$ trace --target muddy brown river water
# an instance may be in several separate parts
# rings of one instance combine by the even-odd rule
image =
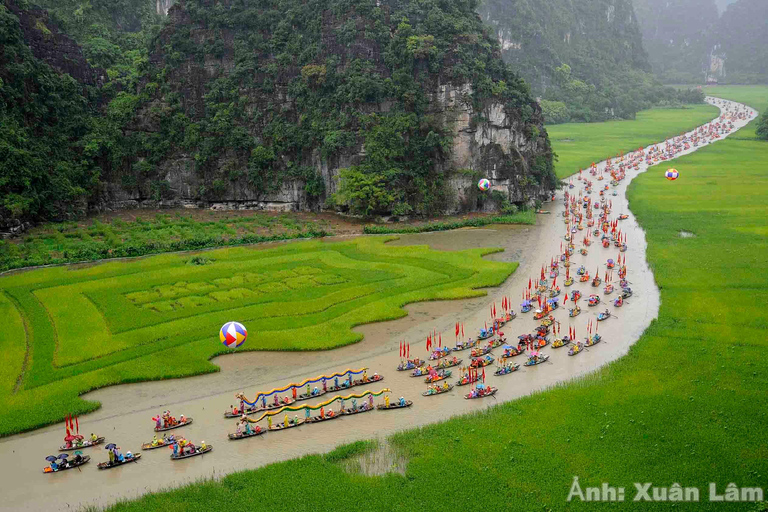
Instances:
[[[141,443],[152,440],[152,416],[166,409],[194,418],[194,424],[174,431],[197,443],[202,439],[215,448],[210,454],[181,461],[171,461],[169,448],[145,452],[139,463],[107,471],[97,471],[95,462],[108,459],[102,447],[84,450],[96,459],[81,469],[53,475],[41,474],[45,456],[62,443],[62,424],[0,440],[0,480],[2,487],[1,510],[75,510],[85,505],[107,505],[121,499],[137,497],[149,491],[180,485],[202,478],[219,477],[237,470],[249,469],[311,453],[325,453],[339,445],[362,439],[381,438],[399,430],[417,427],[488,407],[582,376],[624,355],[658,314],[659,293],[645,258],[646,238],[628,208],[624,191],[633,177],[647,169],[643,164],[616,187],[612,216],[629,212],[629,218],[621,223],[621,231],[628,234],[628,278],[635,293],[621,309],[608,306],[617,317],[600,324],[599,331],[606,341],[573,358],[567,355],[567,349],[544,349],[551,362],[501,377],[492,376],[493,366],[486,372],[488,384],[498,387],[497,399],[463,400],[467,388],[456,388],[445,396],[421,397],[427,385],[407,372],[396,372],[399,341],[409,340],[413,356],[424,356],[424,339],[434,329],[443,334],[444,344],[452,347],[454,323],[462,320],[470,336],[489,319],[488,305],[495,301],[500,310],[502,296],[510,296],[517,312],[520,295],[530,277],[536,278],[542,266],[559,253],[564,233],[562,191],[555,202],[544,205],[552,214],[538,216],[537,226],[509,226],[401,236],[394,245],[426,244],[438,250],[457,250],[475,247],[503,247],[506,252],[490,255],[490,259],[521,262],[518,270],[499,288],[488,289],[488,296],[466,300],[420,303],[407,306],[408,316],[398,320],[367,325],[357,328],[365,336],[363,342],[331,351],[295,353],[254,352],[222,356],[213,361],[222,368],[220,373],[183,379],[116,386],[89,393],[84,398],[101,402],[103,408],[79,420],[85,433],[96,432],[127,451],[139,452]],[[223,412],[236,402],[233,394],[243,390],[250,398],[258,392],[320,374],[364,366],[386,377],[381,384],[354,388],[354,392],[391,388],[393,399],[402,395],[414,401],[414,406],[407,410],[373,412],[234,442],[227,441],[226,433],[235,431],[235,420],[223,418]],[[587,257],[574,254],[572,272],[582,263],[591,273],[599,266],[604,273],[606,258],[616,258],[617,248],[604,249],[594,242]],[[563,307],[553,315],[562,322],[564,334],[569,325],[576,326],[580,338],[586,334],[586,322],[595,319],[596,311],[584,305],[582,314],[571,320]],[[522,314],[502,329],[511,341],[538,325],[530,314]],[[563,290],[580,289],[586,296],[593,291],[589,283],[576,283],[570,288],[563,287],[564,273],[557,279]],[[739,129],[747,122],[734,123]]]

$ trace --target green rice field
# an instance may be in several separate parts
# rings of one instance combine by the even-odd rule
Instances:
[[[386,441],[407,464],[404,470],[381,460],[382,476],[368,476],[353,469],[360,454],[377,454],[377,443],[354,443],[325,456],[315,455],[147,496],[111,507],[114,511],[246,509],[253,506],[255,495],[262,510],[295,510],[297,502],[338,510],[403,511],[436,509],[452,511],[497,510],[711,510],[766,511],[766,504],[709,502],[708,483],[715,482],[721,492],[728,483],[765,488],[768,484],[768,448],[764,432],[768,419],[768,271],[768,143],[755,140],[749,129],[674,162],[681,175],[675,183],[660,179],[657,173],[647,173],[634,180],[629,191],[632,209],[647,232],[648,254],[662,297],[660,316],[623,358],[582,379],[471,415],[394,435]],[[700,501],[688,503],[634,502],[634,482],[650,482],[655,486],[679,485],[701,489]],[[575,475],[583,487],[608,484],[628,489],[625,503],[608,505],[566,500]],[[768,108],[768,87],[747,89],[731,88],[722,95],[746,102],[761,110]],[[592,151],[590,158],[597,159],[640,144],[635,140],[620,141],[607,152]],[[581,158],[560,147],[561,160],[576,162]],[[583,125],[584,131],[605,129],[594,125]],[[279,493],[291,482],[289,495]],[[681,237],[682,230],[694,236]]]
[[[547,126],[553,148],[558,157],[555,167],[558,178],[564,178],[590,166],[594,162],[625,152],[633,151],[690,130],[707,122],[716,117],[719,112],[717,108],[707,104],[689,105],[682,109],[653,109],[639,112],[634,120],[627,121],[623,120],[600,123],[571,123]]]
[[[357,342],[362,336],[351,331],[355,325],[405,316],[404,304],[419,301],[471,297],[485,294],[477,288],[500,285],[514,270],[518,264],[487,261],[481,257],[497,250],[479,249],[456,252],[436,252],[424,246],[396,247],[385,245],[386,237],[368,237],[346,242],[299,242],[271,248],[237,247],[198,253],[169,254],[133,260],[17,272],[0,278],[0,315],[4,320],[0,335],[0,349],[4,354],[0,377],[0,437],[62,420],[66,414],[93,411],[99,404],[77,398],[84,392],[111,384],[194,375],[218,370],[208,359],[227,350],[218,340],[218,327],[233,318],[245,323],[250,333],[246,344],[237,350],[313,350],[328,349]]]

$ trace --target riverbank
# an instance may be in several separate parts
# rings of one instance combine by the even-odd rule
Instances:
[[[117,496],[129,497],[179,483],[179,477],[190,479],[223,474],[315,452],[331,451],[343,441],[337,436],[339,424],[322,424],[298,431],[267,435],[258,442],[229,443],[221,437],[235,426],[220,416],[247,381],[246,395],[282,384],[288,380],[364,364],[385,377],[384,385],[416,402],[413,408],[400,414],[377,413],[341,420],[344,430],[343,442],[365,439],[422,426],[463,413],[487,409],[492,404],[462,400],[457,392],[439,398],[425,398],[418,395],[424,386],[392,370],[398,361],[397,346],[402,339],[410,340],[415,348],[433,328],[449,337],[457,318],[473,331],[487,322],[489,302],[500,304],[503,296],[517,297],[531,275],[537,275],[543,259],[559,253],[562,229],[560,201],[548,206],[554,215],[541,217],[537,227],[514,227],[402,236],[398,244],[428,243],[435,248],[459,249],[489,244],[489,239],[508,250],[491,258],[518,258],[522,266],[505,284],[481,300],[418,304],[408,307],[410,315],[405,319],[360,327],[365,340],[356,345],[322,353],[255,353],[221,357],[213,361],[223,368],[220,374],[174,381],[142,383],[103,389],[84,397],[101,401],[105,407],[88,417],[88,428],[101,431],[112,428],[110,435],[126,447],[148,440],[148,418],[158,410],[170,408],[196,418],[196,423],[185,429],[184,436],[217,444],[214,453],[170,472],[165,455],[142,458],[142,471],[123,471],[119,479],[99,479],[99,484],[87,492],[78,486],[75,475],[63,474],[45,482],[57,502],[109,504]],[[500,390],[496,397],[505,402],[591,372],[626,353],[654,317],[659,304],[651,274],[644,261],[644,236],[631,217],[622,227],[631,240],[628,262],[633,289],[643,290],[621,310],[621,322],[610,322],[600,331],[609,341],[600,348],[570,359],[565,353],[553,354],[553,364],[516,375],[494,378]],[[0,454],[17,461],[20,476],[36,469],[46,447],[60,438],[60,427],[53,427],[0,442]],[[410,460],[407,473],[418,472],[429,457],[422,451],[413,452],[408,438],[433,439],[425,449],[448,440],[416,430],[399,435],[389,441]],[[11,494],[6,500],[20,508],[46,506],[46,497]],[[530,317],[514,320],[510,336],[532,329],[535,323]],[[613,211],[627,211],[623,196],[627,183],[619,185]],[[461,418],[427,428],[429,432],[453,429],[466,420]],[[303,466],[313,474],[324,469],[311,466],[313,458],[285,463],[290,467]],[[603,254],[597,251],[584,258],[584,264],[592,267],[604,262]],[[255,478],[262,484],[272,482],[272,467],[257,471]],[[589,315],[583,315],[572,322],[583,333]],[[459,434],[468,443],[477,441],[469,431]],[[343,471],[340,480],[326,488],[349,484]],[[236,475],[223,479],[227,482],[247,477]],[[25,453],[28,457],[17,459],[11,453]],[[210,483],[201,486],[215,496]],[[186,497],[198,496],[186,489]],[[184,498],[166,498],[184,503]],[[493,415],[507,409],[494,409]],[[209,390],[202,397],[199,389]]]

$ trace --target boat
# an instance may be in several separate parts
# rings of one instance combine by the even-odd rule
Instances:
[[[568,353],[569,356],[574,356],[583,351],[583,345],[581,342],[577,342],[577,343],[571,346]]]
[[[483,398],[495,395],[499,388],[492,387],[488,387],[481,390],[479,389],[475,390],[474,394],[470,393],[463,396],[466,399],[476,399]]]
[[[194,453],[179,454],[177,455],[171,454],[171,460],[179,460],[193,457],[207,453],[211,451],[213,446],[207,445],[204,450],[196,449]]]
[[[570,309],[569,312],[569,317],[574,317],[578,316],[581,312],[581,310],[579,306],[577,305],[574,309]]]
[[[453,373],[449,370],[439,372],[433,376],[429,376],[423,381],[427,384],[441,381],[450,377]]]
[[[552,325],[554,321],[553,317],[551,316],[549,316],[541,321],[541,326],[548,327]]]
[[[596,275],[592,281],[592,286],[594,287],[598,287],[601,283],[602,281],[600,277]]]
[[[597,315],[597,321],[603,321],[609,319],[611,315],[610,314],[610,313],[606,311],[607,312],[602,312]]]
[[[529,359],[523,364],[526,366],[533,366],[541,364],[545,362],[549,359],[549,355],[538,355],[540,356],[535,356],[529,357]]]
[[[586,342],[583,344],[587,347],[590,347],[595,345],[602,341],[602,337],[599,334],[595,333],[592,337],[588,337],[586,338]]]
[[[477,338],[478,341],[481,341],[490,338],[494,335],[494,331],[491,329],[487,331],[481,331],[478,337]]]
[[[154,430],[155,432],[159,432],[166,431],[186,426],[192,423],[193,419],[190,417],[185,419],[183,422],[180,421],[173,425],[166,427],[159,427],[161,428],[155,427]]]
[[[488,354],[493,350],[490,346],[485,346],[487,347],[479,348],[475,348],[471,351],[470,356],[473,358],[480,357],[484,356]]]
[[[329,412],[325,412],[323,416],[313,416],[306,420],[307,422],[312,424],[317,423],[323,422],[335,419],[341,417],[341,414],[337,414],[332,410],[327,411]]]
[[[497,369],[494,373],[494,375],[499,376],[506,375],[514,372],[519,370],[520,365],[515,363],[516,364],[509,363]]]
[[[277,409],[291,404],[295,402],[293,399],[285,397],[282,401],[277,404],[272,403],[265,406],[253,407],[246,407],[244,412],[236,413],[230,411],[224,412],[224,417],[229,419],[236,418],[240,418],[243,414],[250,415],[271,410]]]
[[[489,351],[499,347],[506,343],[506,338],[501,337],[490,341],[486,347]]]
[[[449,355],[451,351],[451,349],[447,347],[444,347],[437,350],[435,350],[430,354],[429,359],[430,360],[437,360],[443,357],[445,357]]]
[[[355,409],[346,409],[342,410],[337,414],[346,416],[350,415],[354,415],[366,412],[374,411],[374,408],[370,406],[366,403],[363,403]]]
[[[502,357],[506,358],[513,357],[520,355],[524,353],[524,349],[515,348],[513,347],[508,347],[510,348],[505,348],[504,352],[502,356]]]
[[[551,289],[549,294],[550,298],[554,298],[559,296],[561,292],[561,289],[558,287],[554,289]]]
[[[98,437],[95,441],[90,440],[86,441],[79,445],[72,445],[71,447],[63,446],[59,446],[59,451],[65,451],[76,450],[90,447],[95,446],[104,442],[106,437]]]
[[[57,470],[53,470],[50,466],[44,468],[43,471],[45,473],[57,473],[66,470],[72,469],[83,465],[90,461],[91,456],[84,455],[80,461],[81,462],[69,462],[65,465],[60,465]]]
[[[585,274],[586,274],[586,270],[584,266],[580,266],[577,270],[577,275],[581,276]]]
[[[300,426],[304,424],[305,420],[300,419],[296,421],[290,420],[287,426],[282,422],[278,423],[268,426],[268,431],[276,431],[285,430],[293,428]]]
[[[488,366],[494,362],[494,360],[491,356],[487,356],[484,358],[473,358],[470,364],[470,367],[475,368],[482,368]]]
[[[539,309],[535,311],[534,318],[536,320],[541,320],[541,319],[546,317],[548,313],[548,312],[544,310]]]
[[[604,294],[606,295],[610,295],[614,290],[614,285],[609,283],[604,288]]]
[[[596,306],[600,304],[600,297],[596,295],[590,295],[588,302],[588,306],[592,307]]]
[[[143,443],[141,447],[142,451],[146,451],[161,448],[172,445],[176,442],[184,438],[177,438],[172,437],[170,438],[166,438],[160,439],[157,445],[153,445],[152,443]]]
[[[631,289],[629,288],[624,288],[622,291],[622,299],[626,299],[631,297],[633,293]]]
[[[521,307],[521,311],[522,313],[526,313],[530,312],[533,308],[534,307],[530,304],[522,304]]]
[[[396,369],[398,371],[406,371],[415,369],[424,365],[426,361],[420,360],[418,357],[413,360],[409,360],[405,363],[401,362]]]
[[[459,342],[462,344],[457,344],[453,350],[453,352],[462,351],[472,348],[473,348],[477,345],[477,341],[475,340],[471,340],[467,342]]]
[[[435,367],[439,369],[444,369],[449,368],[460,365],[462,363],[463,359],[456,359],[452,361],[448,360],[447,360],[439,362]]]
[[[380,410],[389,410],[409,407],[413,405],[413,402],[409,400],[406,400],[404,405],[400,405],[399,403],[390,403],[388,406],[384,404],[379,404],[375,407]]]
[[[628,215],[626,214],[620,214],[618,218],[620,220],[624,220],[628,218]]]
[[[249,433],[244,432],[236,433],[228,433],[228,440],[238,440],[247,438],[260,436],[266,433],[268,430],[258,427],[254,429]]]
[[[573,285],[574,281],[574,278],[572,277],[570,277],[565,280],[564,285],[568,287],[569,286]]]
[[[421,367],[417,368],[412,372],[410,376],[413,377],[420,377],[428,375],[431,368],[433,367],[430,366],[426,367]]]
[[[617,297],[613,302],[614,307],[622,307],[623,305],[623,298],[621,297]]]
[[[560,348],[570,344],[571,341],[567,336],[562,338],[557,338],[553,341],[552,346],[552,348]]]
[[[587,282],[590,280],[590,276],[587,274],[580,276],[579,281],[582,282]]]
[[[130,463],[135,462],[141,458],[141,453],[132,454],[131,458],[126,458],[122,461],[116,461],[112,462],[108,461],[98,463],[97,466],[98,469],[108,469]]]
[[[426,391],[422,393],[422,396],[433,396],[449,392],[455,387],[450,383],[447,388],[441,386],[437,386],[431,387]]]

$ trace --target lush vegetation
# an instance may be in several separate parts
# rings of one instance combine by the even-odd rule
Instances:
[[[718,1],[714,0],[633,0],[643,33],[644,44],[655,72],[665,83],[703,83],[708,73],[720,83],[745,84],[768,83],[768,4],[763,0]],[[724,60],[724,68],[712,70],[710,55]]]
[[[526,135],[538,138],[541,151],[529,158],[532,183],[554,186],[551,159],[544,132],[535,129],[542,120],[524,82],[497,57],[497,43],[485,33],[471,1],[388,2],[380,7],[367,0],[322,1],[274,0],[255,4],[237,0],[227,9],[215,9],[202,0],[186,0],[153,44],[152,65],[138,90],[121,93],[110,105],[127,127],[141,126],[146,129],[129,131],[126,144],[132,149],[111,160],[112,172],[131,177],[122,182],[127,190],[148,195],[153,187],[172,197],[172,185],[164,181],[169,165],[188,166],[197,185],[196,197],[215,200],[242,186],[259,198],[279,191],[289,180],[300,183],[311,207],[321,207],[322,201],[366,215],[384,212],[426,214],[443,211],[452,199],[446,188],[453,137],[450,125],[434,111],[438,84],[472,88],[466,99],[480,116],[488,102],[497,102],[526,126]],[[338,183],[338,193],[331,196],[317,162],[349,162]],[[103,139],[101,145],[115,144],[113,139]]]
[[[391,225],[366,225],[363,233],[370,234],[420,233],[425,232],[444,231],[470,227],[479,227],[497,224],[535,224],[535,213],[531,210],[526,210],[514,214],[494,216],[490,216],[474,217],[455,221],[439,222],[432,222],[421,225],[414,226],[408,225],[403,226]]]
[[[499,285],[515,270],[516,264],[485,261],[482,256],[497,250],[480,249],[457,252],[435,252],[424,246],[396,247],[385,245],[386,237],[368,237],[345,243],[301,242],[271,249],[231,248],[196,254],[170,254],[129,261],[74,267],[55,267],[11,274],[0,279],[0,313],[3,319],[0,342],[4,355],[0,381],[0,437],[59,421],[68,413],[92,412],[100,404],[81,400],[79,395],[89,390],[118,383],[186,376],[218,370],[208,359],[227,350],[218,341],[218,327],[235,316],[249,328],[250,336],[241,350],[308,350],[327,349],[360,341],[361,335],[350,330],[355,325],[405,316],[404,304],[427,300],[471,297],[485,294],[477,288]]]
[[[649,482],[662,487],[675,483],[702,488],[701,502],[673,504],[679,510],[765,510],[765,504],[709,502],[706,487],[714,481],[721,493],[727,483],[763,487],[768,469],[760,425],[767,421],[768,405],[766,363],[768,276],[759,270],[768,265],[768,240],[764,220],[768,204],[768,144],[747,137],[729,138],[675,162],[683,177],[673,184],[650,172],[638,177],[630,188],[631,207],[648,233],[648,254],[663,296],[660,315],[627,356],[582,379],[477,414],[394,435],[388,443],[409,459],[405,477],[394,473],[375,478],[347,472],[338,458],[351,450],[342,449],[327,456],[311,456],[188,486],[111,507],[117,511],[184,508],[203,509],[225,503],[233,507],[249,507],[255,494],[268,510],[292,510],[296,503],[332,503],[340,509],[393,510],[409,510],[438,507],[449,510],[505,509],[592,510],[594,503],[565,502],[575,474],[583,487],[604,483],[627,488],[627,500],[620,506],[632,510],[667,509],[670,505],[633,502],[634,482]],[[271,492],[289,480],[306,483],[294,488],[290,500]],[[480,482],[491,482],[496,492],[466,492]],[[462,484],[443,486],[438,494],[434,486],[448,479]],[[694,238],[680,238],[681,229],[696,234]],[[766,94],[756,107],[767,109]],[[375,449],[373,445],[355,445],[355,449]],[[594,154],[594,160],[610,155]]]
[[[502,41],[502,56],[530,83],[535,94],[541,97],[545,118],[548,124],[603,121],[617,118],[632,119],[638,111],[654,106],[698,102],[704,100],[693,91],[678,91],[664,87],[653,78],[630,0],[551,0],[544,2],[533,0],[488,0],[480,6],[481,16]]]
[[[71,76],[59,74],[48,65],[34,58],[23,37],[18,18],[4,4],[0,4],[0,227],[5,218],[36,217],[60,218],[78,210],[99,176],[99,168],[84,156],[83,140],[89,130],[91,118],[95,112],[89,90],[83,96],[83,88]],[[38,20],[38,29],[54,35],[42,21]]]
[[[558,177],[563,178],[578,172],[579,169],[585,169],[595,161],[596,155],[606,156],[634,150],[679,134],[708,122],[718,115],[718,108],[708,105],[693,105],[683,109],[656,109],[639,112],[635,121],[614,121],[596,124],[571,123],[548,128],[553,147],[558,157],[556,168]]]
[[[321,219],[309,221],[286,215],[277,216],[255,213],[249,216],[215,217],[198,220],[186,215],[174,215],[158,214],[153,218],[136,217],[134,221],[126,221],[119,218],[103,222],[96,219],[86,225],[71,221],[53,224],[46,224],[25,235],[18,241],[0,241],[0,271],[34,266],[140,256],[169,252],[259,243],[300,238],[316,238],[332,234],[329,225]]]

